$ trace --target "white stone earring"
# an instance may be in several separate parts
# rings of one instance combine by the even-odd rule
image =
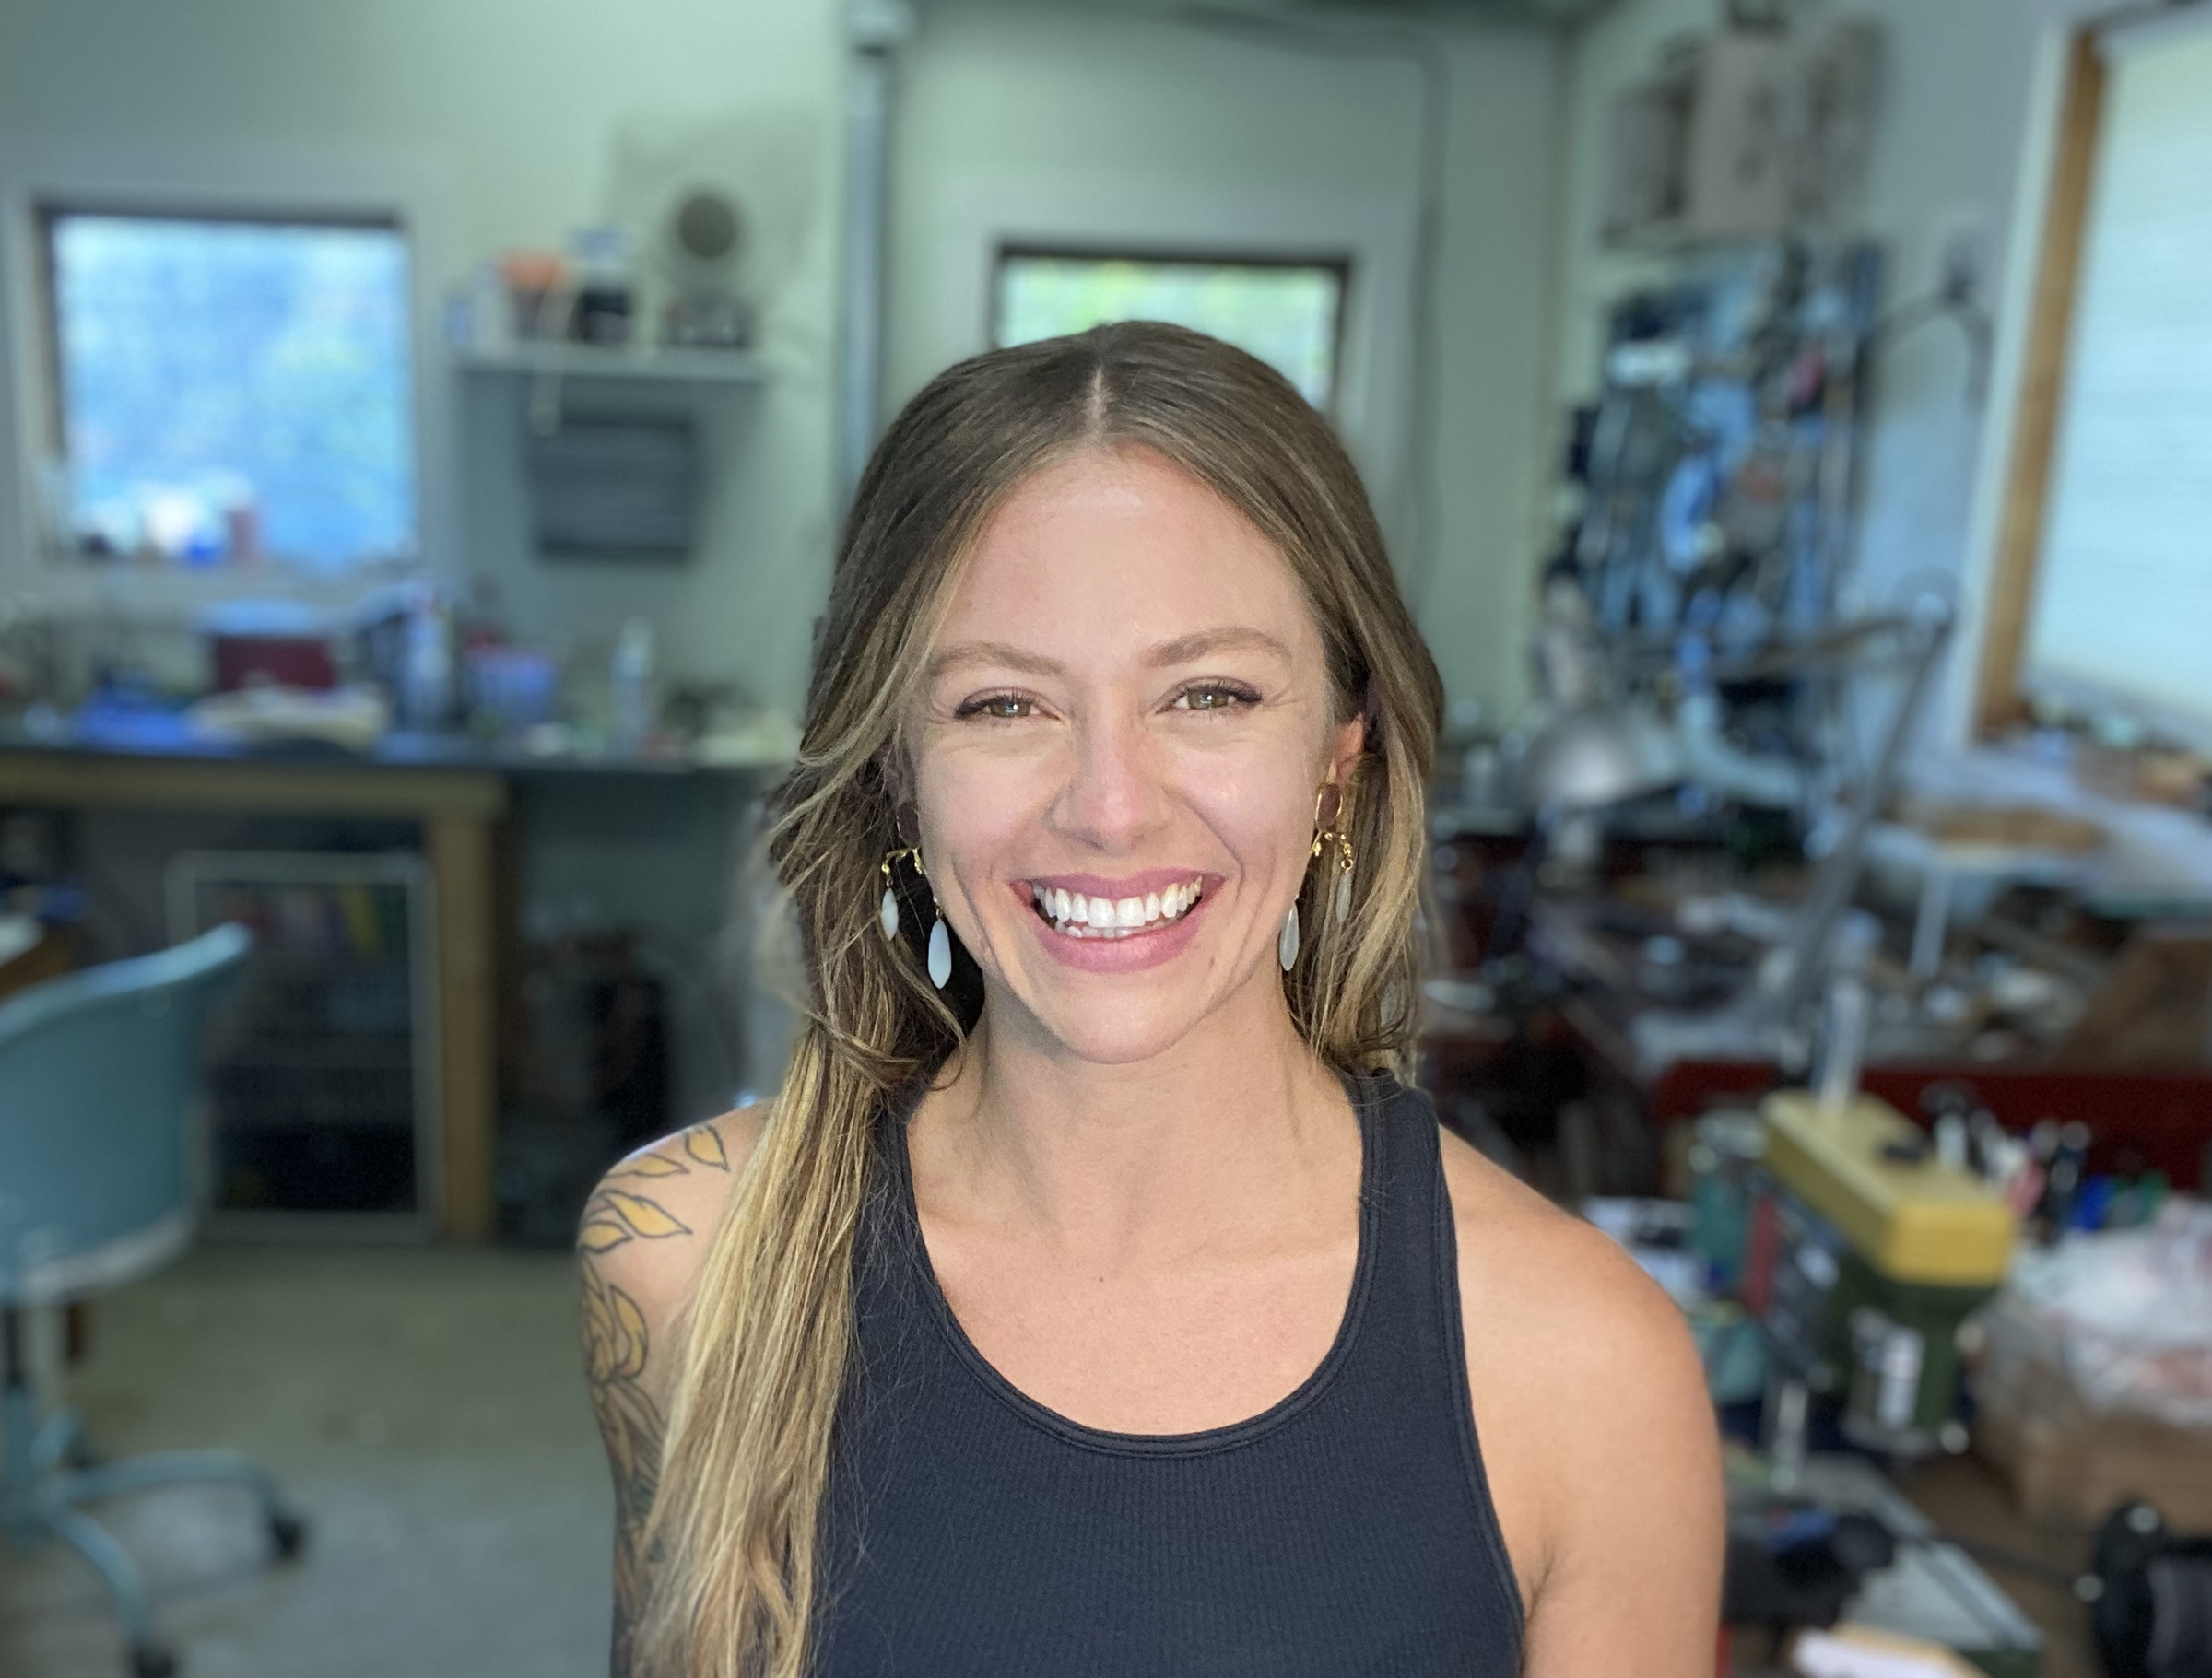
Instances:
[[[1322,858],[1325,850],[1334,847],[1336,853],[1336,880],[1332,894],[1334,921],[1340,925],[1347,919],[1351,898],[1351,876],[1355,864],[1355,855],[1348,835],[1333,826],[1316,831],[1309,854],[1309,862]],[[1342,820],[1341,795],[1337,814],[1331,821]]]
[[[878,917],[882,933],[887,940],[896,942],[900,929],[900,918],[893,874],[894,866],[902,858],[911,859],[919,874],[923,871],[919,851],[913,847],[900,847],[887,852],[880,864],[880,871],[884,885]]]
[[[927,971],[934,985],[942,991],[950,977],[952,967],[949,932],[940,911],[933,925],[927,946]]]
[[[900,909],[893,880],[893,865],[902,858],[910,859],[917,873],[926,878],[926,872],[917,847],[902,847],[887,853],[880,866],[885,886],[878,915],[880,928],[886,939],[896,943],[900,922]],[[938,909],[926,944],[926,968],[934,985],[942,990],[950,977],[952,967],[949,931]]]
[[[1297,904],[1293,901],[1278,933],[1277,947],[1278,962],[1283,971],[1288,972],[1295,966],[1300,949],[1300,924]]]

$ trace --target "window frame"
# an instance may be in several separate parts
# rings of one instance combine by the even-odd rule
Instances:
[[[43,457],[67,467],[67,414],[54,243],[56,223],[74,217],[217,226],[374,231],[397,235],[406,254],[409,387],[419,375],[422,323],[413,299],[418,289],[414,270],[418,258],[406,227],[396,215],[353,208],[321,214],[229,207],[212,210],[177,202],[149,205],[124,201],[82,201],[48,194],[34,198],[29,206],[34,270],[32,299],[41,354],[41,429],[36,440]],[[419,411],[410,387],[410,446],[414,456],[413,536],[419,555],[423,537]],[[138,563],[132,556],[95,554],[63,539],[49,528],[43,537],[59,561],[104,565]],[[418,561],[368,561],[330,575],[375,584],[413,569]],[[264,556],[259,575],[306,570],[276,556]]]
[[[293,599],[344,611],[404,573],[453,579],[456,522],[453,399],[438,337],[438,276],[451,272],[449,198],[444,180],[418,159],[372,153],[287,157],[265,148],[192,150],[170,158],[73,146],[29,145],[0,166],[0,589],[37,614],[170,621],[218,601],[245,596]],[[407,241],[411,391],[418,558],[411,568],[366,566],[330,575],[279,564],[237,567],[149,566],[85,554],[59,536],[54,464],[61,438],[62,400],[43,213],[53,211],[196,220],[391,228]]]
[[[1995,743],[2033,714],[2027,669],[2060,440],[2069,400],[2068,364],[2085,264],[2109,76],[2108,52],[2113,39],[2179,28],[2212,28],[2193,10],[2167,12],[2132,4],[2091,14],[2064,28],[2059,39],[2057,85],[2048,129],[2050,148],[2019,343],[2016,402],[1997,486],[1992,539],[1982,578],[1980,631],[1966,701],[1965,729],[1968,741]],[[2147,705],[2112,701],[2108,709],[2134,712],[2146,722],[2180,735],[2202,735],[2202,723],[2156,713]]]
[[[1114,172],[1053,174],[994,170],[954,172],[900,207],[901,241],[921,226],[929,229],[923,258],[894,291],[882,420],[939,368],[992,346],[996,252],[1002,247],[1196,252],[1236,263],[1290,252],[1321,252],[1348,260],[1354,275],[1341,312],[1333,422],[1365,478],[1379,518],[1404,564],[1422,514],[1416,508],[1410,414],[1419,206],[1414,193],[1347,193],[1326,187],[1248,189]]]
[[[1199,267],[1218,267],[1327,272],[1335,276],[1337,287],[1331,328],[1328,399],[1320,410],[1333,418],[1339,411],[1344,386],[1347,325],[1354,309],[1359,265],[1354,255],[1341,249],[1314,251],[1232,249],[1194,246],[1128,245],[1093,240],[1077,241],[1006,239],[1000,241],[990,264],[989,339],[997,346],[1003,323],[1002,278],[1007,261],[1022,259]]]

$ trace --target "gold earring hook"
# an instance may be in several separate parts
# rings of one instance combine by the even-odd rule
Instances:
[[[1314,835],[1310,851],[1310,860],[1319,858],[1324,849],[1333,844],[1339,850],[1339,872],[1349,872],[1353,865],[1352,848],[1347,835],[1343,829],[1347,800],[1347,788],[1333,780],[1325,782],[1317,792],[1313,815]],[[1325,819],[1321,814],[1323,803],[1331,793],[1335,794],[1335,806]]]

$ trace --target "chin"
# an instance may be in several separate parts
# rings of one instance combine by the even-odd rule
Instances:
[[[1035,1014],[1035,1023],[1041,1034],[1081,1061],[1101,1065],[1132,1065],[1150,1061],[1176,1048],[1201,1021],[1203,1015],[1165,997],[1124,1000],[1115,1006],[1085,1009],[1069,1003]]]

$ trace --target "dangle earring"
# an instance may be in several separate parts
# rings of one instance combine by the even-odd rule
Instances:
[[[1332,846],[1336,851],[1336,881],[1330,895],[1332,918],[1339,926],[1347,919],[1351,897],[1351,874],[1354,864],[1353,849],[1347,836],[1335,826],[1343,815],[1344,795],[1342,789],[1330,782],[1317,792],[1313,816],[1314,835],[1309,851],[1309,866]],[[1300,925],[1295,898],[1278,933],[1277,947],[1278,961],[1285,973],[1294,968],[1300,947]],[[1327,815],[1324,814],[1324,802],[1328,804]]]
[[[1332,912],[1335,921],[1340,925],[1347,919],[1351,899],[1351,877],[1355,863],[1354,851],[1347,834],[1335,825],[1344,819],[1344,801],[1341,790],[1325,785],[1316,799],[1315,834],[1310,851],[1310,861],[1320,859],[1325,849],[1333,847],[1336,852],[1336,878],[1332,896]],[[1336,803],[1324,825],[1320,812],[1322,801],[1331,791],[1337,793]]]
[[[886,939],[896,943],[900,928],[900,915],[893,878],[894,865],[902,858],[910,861],[917,873],[926,880],[926,871],[917,846],[899,847],[887,853],[880,866],[885,886],[879,911],[879,925]],[[950,977],[952,966],[949,931],[938,909],[927,941],[926,968],[933,984],[941,991]]]
[[[900,930],[900,918],[893,874],[894,866],[902,859],[910,860],[917,872],[926,876],[918,849],[911,846],[893,849],[885,855],[879,866],[884,884],[879,913],[879,923],[884,938],[896,943]]]
[[[1312,860],[1320,858],[1324,849],[1333,845],[1336,852],[1336,879],[1332,895],[1333,902],[1332,911],[1335,921],[1341,925],[1347,918],[1351,900],[1352,874],[1355,861],[1353,849],[1347,835],[1332,827],[1316,834],[1310,855]]]
[[[948,981],[952,968],[949,931],[940,912],[933,924],[928,942],[926,961],[927,970],[934,986],[941,991]]]

